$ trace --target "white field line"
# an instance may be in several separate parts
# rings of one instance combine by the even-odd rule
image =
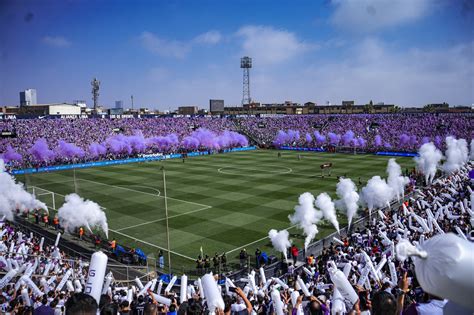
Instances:
[[[151,221],[138,224],[122,228],[116,230],[119,231],[125,230],[149,224],[166,220],[166,218],[162,218],[160,219],[159,219]],[[168,217],[168,219],[170,219],[193,213],[203,211],[212,208],[211,206],[207,206],[196,210],[189,211],[187,212],[174,215]]]
[[[168,251],[167,249],[151,243],[139,239],[131,236],[127,234],[120,232],[116,230],[109,229],[109,231],[113,232],[136,241],[153,247],[164,250],[164,251]],[[171,250],[169,252],[174,254],[192,261],[195,261],[195,258],[190,257]]]
[[[28,187],[26,188],[33,187],[37,187],[41,189],[41,186],[45,186],[61,184],[66,184],[72,182],[74,182],[74,180],[70,180],[66,181],[60,182],[55,182],[43,183],[32,185],[28,185]]]
[[[254,172],[268,173],[266,174],[246,174],[249,175],[267,175],[265,176],[272,175],[281,175],[285,174],[292,173],[293,170],[291,168],[287,167],[278,166],[278,168],[282,169],[286,169],[287,170],[279,171],[265,170],[261,169],[249,168],[245,168],[228,166],[226,167],[222,167],[217,170],[220,173],[228,175],[241,175],[235,172],[230,171],[228,171],[233,169],[237,171],[247,171],[251,172],[256,171]],[[225,169],[230,169],[225,171],[224,172]]]
[[[162,218],[160,219],[159,219],[134,225],[121,228],[120,228],[115,231],[120,231],[130,229],[136,227],[145,225],[161,221],[166,220],[166,218]],[[168,217],[168,219],[178,217],[189,214],[206,210],[212,208],[212,206],[207,206],[194,210],[192,210],[187,212],[174,215]],[[65,195],[58,193],[50,191],[49,192],[49,193],[53,193],[63,197],[65,197]],[[158,195],[156,195],[150,194],[156,197],[161,197]],[[50,207],[47,207],[56,211],[58,210]],[[153,189],[155,189],[150,187],[146,186],[141,186]],[[104,207],[100,207],[104,210],[106,210],[106,208]],[[40,189],[42,188],[38,186],[34,186],[40,188]],[[119,187],[117,186],[112,186],[115,187]],[[145,192],[140,192],[143,193]],[[150,193],[145,193],[148,194]]]
[[[98,182],[81,178],[76,179],[78,180],[85,181],[97,184],[116,188],[140,193],[153,196],[155,197],[166,198],[163,196],[154,194],[128,188]],[[167,199],[179,201],[186,203],[193,204],[203,207],[211,207],[213,206],[198,203],[179,199],[170,197],[166,197]]]
[[[229,251],[226,251],[226,254],[234,252],[246,247],[262,241],[269,238],[267,235],[266,237],[264,237],[255,241],[249,243],[236,248]],[[297,226],[298,225],[293,225],[283,230],[288,230],[293,228]]]
[[[119,232],[118,230],[109,229],[109,231],[111,231],[118,234],[134,240],[148,245],[153,247],[167,251],[167,249],[151,243],[135,238],[127,234]],[[177,255],[190,260],[194,261],[195,259],[185,255],[181,254],[177,252],[173,251],[170,250],[170,252]],[[59,193],[53,192],[53,193],[63,197],[66,196]],[[57,212],[57,209],[53,209],[53,208],[48,206],[48,208]],[[100,207],[105,210],[107,209],[102,207]],[[201,210],[205,210],[203,209],[198,209]],[[181,214],[179,215],[183,215],[185,214]]]
[[[49,193],[48,193],[37,195],[34,196],[48,195],[50,193],[55,194],[59,196],[65,197],[65,195],[55,192],[51,191],[50,191],[48,190]],[[47,206],[47,208],[49,208],[57,212],[58,212],[58,209],[55,209],[51,207]],[[99,205],[99,206],[102,210],[106,210],[108,209]],[[42,188],[37,185],[33,186],[36,187],[40,189],[44,189]],[[49,184],[51,184],[50,182]],[[44,186],[43,184],[42,186]],[[44,190],[46,190],[45,188]]]
[[[151,243],[139,239],[131,236],[127,234],[120,232],[121,230],[130,229],[130,228],[143,225],[160,221],[164,218],[158,220],[147,222],[133,226],[117,229],[119,230],[108,229],[111,231],[118,234],[131,239],[145,244],[153,247],[167,251],[167,249]],[[167,197],[167,198],[185,202],[190,203],[197,204],[205,207],[199,209],[176,215],[168,217],[169,218],[177,217],[191,213],[196,212],[202,211],[207,209],[212,208],[212,206],[195,203],[174,198]],[[164,198],[164,196],[160,196],[136,190],[121,187],[113,185],[106,184],[80,178],[76,180],[80,180],[87,181],[103,185],[132,191],[145,194]],[[269,238],[268,236],[262,238],[257,240],[233,249],[229,251],[226,251],[226,253],[231,253]],[[195,261],[195,259],[191,257],[170,250],[170,252],[179,256],[185,258],[189,260]],[[283,230],[288,230],[293,228],[298,225],[293,225]],[[64,195],[54,192],[52,192],[56,194],[64,197]],[[56,183],[49,183],[41,186],[52,184],[58,184]],[[39,187],[39,185],[34,185]]]

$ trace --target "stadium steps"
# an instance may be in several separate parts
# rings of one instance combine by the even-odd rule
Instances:
[[[260,147],[264,146],[263,145],[262,141],[255,137],[249,132],[248,132],[244,129],[233,119],[231,120],[235,128],[239,133],[243,134],[248,137],[250,144],[256,144]]]

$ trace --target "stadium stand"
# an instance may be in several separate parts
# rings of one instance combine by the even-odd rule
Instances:
[[[296,115],[277,117],[218,118],[198,117],[123,119],[32,119],[0,121],[0,130],[14,132],[15,136],[0,138],[0,153],[5,161],[13,167],[27,166],[32,167],[106,159],[114,159],[132,157],[145,153],[164,153],[214,149],[245,145],[247,141],[239,140],[232,144],[224,143],[213,145],[204,142],[198,143],[190,137],[199,128],[207,130],[200,135],[202,139],[208,138],[207,131],[219,135],[227,131],[237,131],[247,135],[262,147],[290,145],[296,147],[323,147],[329,145],[359,148],[369,152],[380,150],[391,151],[414,152],[424,143],[433,141],[438,148],[444,147],[443,139],[447,136],[470,139],[474,136],[471,114],[368,114],[362,115]],[[280,132],[293,132],[293,137],[278,137]]]
[[[145,286],[139,278],[132,283],[114,281],[111,274],[100,280],[100,292],[103,292],[98,303],[92,298],[82,293],[88,282],[90,261],[68,256],[52,244],[46,246],[37,235],[30,233],[4,220],[1,223],[0,259],[4,275],[0,282],[2,312],[15,314],[39,313],[66,314],[82,310],[82,314],[93,314],[100,309],[101,314],[157,314],[157,313],[178,312],[183,314],[205,314],[207,311],[222,313],[328,314],[332,310],[341,314],[355,312],[364,314],[410,314],[416,310],[419,314],[428,309],[437,314],[450,307],[470,309],[473,303],[464,298],[471,293],[462,291],[473,275],[461,275],[456,279],[447,280],[440,287],[437,279],[452,268],[462,268],[462,262],[446,250],[453,246],[462,251],[472,249],[472,243],[467,240],[472,227],[472,198],[469,205],[468,197],[471,191],[468,172],[472,170],[472,163],[447,177],[437,179],[432,186],[417,191],[414,197],[410,198],[399,207],[384,212],[384,217],[367,223],[365,228],[357,229],[340,240],[332,243],[320,253],[309,253],[304,266],[296,269],[290,265],[286,274],[278,278],[265,274],[265,271],[253,270],[244,281],[236,279],[235,282],[242,284],[242,288],[234,288],[234,281],[220,278],[216,282],[210,274],[196,281],[188,281],[184,289],[176,284],[184,285],[186,277],[173,278],[174,285],[150,276]],[[408,240],[418,244],[428,252],[436,247],[438,256],[444,249],[446,257],[437,259],[451,261],[444,266],[438,266],[440,272],[432,269],[424,269],[417,259],[400,260],[404,254],[400,244]],[[455,293],[449,290],[449,281],[459,282]],[[431,239],[446,239],[448,242],[431,244]],[[426,277],[432,277],[427,285]]]

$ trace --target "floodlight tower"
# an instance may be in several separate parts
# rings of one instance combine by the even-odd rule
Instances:
[[[97,112],[98,103],[99,91],[100,85],[100,81],[95,78],[91,81],[92,88],[92,92],[94,105],[94,112]]]
[[[248,57],[249,56],[245,56],[241,58],[241,63],[240,68],[244,69],[243,70],[243,92],[242,105],[251,103],[250,90],[250,86],[249,71],[251,67],[252,69],[252,58]]]

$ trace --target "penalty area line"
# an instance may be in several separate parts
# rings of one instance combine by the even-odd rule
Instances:
[[[166,220],[166,218],[163,218],[159,219],[151,221],[138,224],[122,228],[117,229],[116,231],[121,231],[137,227],[162,221]],[[203,211],[212,208],[212,206],[208,206],[202,208],[190,211],[183,213],[178,214],[170,216],[168,216],[168,219],[170,219],[186,215],[193,213]]]
[[[94,183],[100,185],[117,188],[119,189],[131,191],[144,194],[149,195],[156,197],[165,198],[164,196],[149,193],[129,188],[108,184],[103,183],[81,178],[78,178],[77,180],[89,182]],[[194,202],[184,200],[170,197],[167,196],[166,198],[171,200],[174,200],[186,203],[193,204],[204,207],[211,207],[211,206]],[[153,187],[148,187],[151,188]]]
[[[266,239],[269,239],[269,236],[265,236],[267,237],[264,237],[255,241],[249,243],[236,248],[226,252],[226,254],[231,253],[237,251],[246,247],[262,241]],[[297,226],[298,225],[293,225],[283,230],[288,230],[293,228]]]

